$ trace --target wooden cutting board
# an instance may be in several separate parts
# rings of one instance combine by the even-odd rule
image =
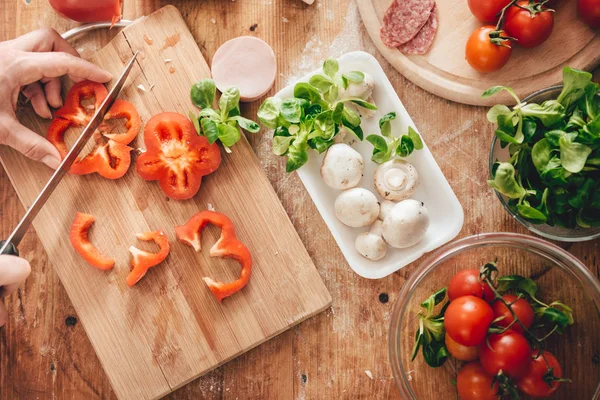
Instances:
[[[244,136],[229,155],[223,152],[223,162],[217,171],[204,179],[199,193],[194,199],[186,201],[168,201],[156,182],[144,182],[132,167],[122,179],[111,181],[97,176],[66,176],[34,222],[35,229],[80,318],[119,399],[153,399],[164,395],[328,307],[332,299]],[[93,61],[118,76],[135,50],[142,52],[120,97],[134,103],[144,122],[162,111],[174,111],[186,114],[194,108],[189,99],[190,85],[198,79],[210,76],[209,68],[177,9],[169,5],[123,30],[110,44],[94,55]],[[232,219],[239,237],[251,251],[254,261],[252,277],[246,288],[219,304],[202,281],[203,275],[227,282],[239,276],[239,266],[234,261],[210,258],[207,253],[221,232],[214,228],[205,229],[201,254],[176,241],[173,227],[184,223],[196,212],[207,208],[209,203]],[[163,229],[171,242],[171,253],[165,262],[154,268],[133,288],[127,287],[125,279],[129,271],[128,246],[133,245],[153,251],[153,246],[137,242],[134,233]],[[24,206],[29,205],[52,173],[49,169],[3,146],[0,150],[1,161]],[[113,271],[104,272],[87,265],[70,246],[68,232],[77,210],[97,216],[90,238],[102,251],[117,259]],[[29,111],[20,116],[23,123],[35,131],[45,133],[49,124]],[[144,147],[141,133],[131,147]],[[136,88],[140,84],[146,88],[146,93]]]
[[[537,90],[560,83],[562,79],[562,67],[567,66],[589,70],[594,68],[600,64],[600,36],[577,18],[577,0],[559,0],[554,2],[555,14],[554,29],[550,38],[542,45],[533,49],[514,47],[510,61],[499,71],[487,74],[479,73],[471,68],[465,59],[465,47],[467,39],[476,28],[482,25],[471,13],[466,0],[436,0],[439,11],[439,27],[434,41],[428,53],[424,55],[405,56],[397,49],[388,47],[381,41],[379,33],[385,12],[392,2],[391,0],[357,0],[359,10],[367,31],[379,50],[394,67],[398,71],[418,86],[443,98],[463,103],[477,105],[492,105],[502,101],[511,102],[510,96],[505,95],[482,99],[481,94],[485,89],[498,84],[512,87],[522,98]]]

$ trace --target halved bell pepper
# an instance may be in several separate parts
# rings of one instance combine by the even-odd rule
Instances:
[[[209,254],[212,257],[232,258],[241,264],[241,272],[239,278],[233,282],[227,283],[217,282],[209,277],[202,278],[220,303],[225,298],[237,292],[247,285],[251,275],[252,267],[252,258],[250,253],[246,246],[237,239],[233,224],[229,218],[223,214],[208,210],[199,212],[190,218],[187,223],[181,226],[175,227],[176,235],[179,241],[192,247],[197,251],[201,251],[201,231],[207,224],[212,224],[221,228],[221,235],[219,239],[211,248]]]
[[[147,150],[137,158],[136,167],[138,173],[144,180],[158,180],[161,188],[168,197],[178,200],[188,199],[192,197],[198,192],[203,177],[215,171],[221,163],[221,154],[217,144],[210,144],[206,138],[198,135],[191,121],[181,114],[166,112],[154,116],[146,124],[144,130],[144,140]]]
[[[105,116],[103,124],[99,128],[99,132],[109,140],[104,143],[102,139],[97,139],[97,145],[87,156],[78,158],[71,167],[70,173],[77,174],[85,174],[98,173],[105,178],[114,179],[122,177],[127,171],[131,162],[130,151],[133,149],[127,146],[136,136],[141,126],[141,120],[134,106],[129,102],[122,100],[116,100],[113,106]],[[91,119],[95,112],[107,95],[106,88],[102,84],[86,81],[74,85],[68,93],[63,107],[55,112],[55,117],[48,129],[47,138],[57,149],[63,158],[69,152],[64,140],[64,135],[68,128],[78,126],[85,126]],[[128,132],[122,134],[112,133],[108,120],[126,118],[125,126]],[[94,97],[94,103],[86,107],[81,103]]]
[[[157,265],[166,259],[170,251],[170,246],[166,235],[161,231],[155,231],[151,232],[148,232],[136,234],[136,236],[139,240],[146,241],[154,241],[159,247],[159,251],[156,253],[152,253],[138,249],[134,246],[130,246],[129,250],[132,254],[131,270],[126,279],[128,286],[132,287],[145,275],[149,268]]]
[[[73,247],[87,262],[93,266],[102,270],[109,270],[113,267],[115,263],[114,259],[105,256],[89,241],[88,232],[91,226],[95,222],[95,217],[89,214],[77,212],[75,219],[70,230],[70,240]]]

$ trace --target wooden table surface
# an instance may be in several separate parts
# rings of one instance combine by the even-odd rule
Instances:
[[[295,174],[286,174],[284,160],[271,154],[269,137],[265,134],[248,137],[265,171],[333,297],[333,307],[180,389],[168,398],[175,399],[234,399],[399,398],[388,361],[387,332],[393,305],[400,287],[416,269],[414,264],[384,279],[373,281],[361,278],[351,271],[312,202]],[[354,50],[366,50],[378,58],[464,207],[466,219],[460,237],[483,232],[504,231],[527,232],[503,210],[492,191],[486,187],[488,147],[494,128],[485,120],[485,109],[452,103],[421,90],[392,69],[378,53],[363,29],[354,0],[317,0],[311,7],[297,0],[194,0],[169,2],[156,0],[125,0],[125,18],[131,19],[148,13],[170,2],[180,9],[203,54],[209,62],[219,45],[228,39],[242,35],[258,36],[271,44],[277,56],[279,74],[272,94],[295,78],[317,67],[322,59]],[[34,271],[17,293],[4,300],[11,314],[7,325],[0,329],[0,399],[115,399],[109,383],[63,288],[33,230],[26,235],[20,247],[22,255],[31,262]],[[0,40],[7,40],[35,29],[50,26],[62,32],[75,25],[58,17],[44,0],[5,0],[0,3]],[[3,171],[0,175],[0,236],[6,237],[25,211]],[[565,246],[599,275],[599,241]],[[112,33],[99,32],[77,42],[75,46],[85,58],[111,38]],[[243,115],[255,117],[259,101],[242,107]]]

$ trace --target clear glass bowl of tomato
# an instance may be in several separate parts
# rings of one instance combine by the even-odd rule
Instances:
[[[600,226],[596,227],[584,228],[579,227],[573,228],[567,228],[556,225],[540,224],[535,224],[523,218],[510,206],[506,197],[495,190],[496,195],[507,212],[522,225],[532,232],[548,239],[566,242],[582,242],[600,238]],[[540,104],[545,101],[551,99],[556,99],[562,90],[563,85],[556,85],[537,91],[523,99],[523,103],[535,103]],[[507,161],[510,157],[507,146],[504,150],[501,146],[500,140],[494,135],[491,145],[489,160],[489,165],[490,177],[492,177],[492,169],[496,161]]]
[[[533,279],[538,287],[538,298],[549,301],[560,300],[573,308],[574,324],[567,327],[564,334],[553,334],[546,342],[546,349],[555,355],[562,367],[563,376],[571,379],[572,383],[562,383],[551,399],[600,399],[600,283],[594,275],[582,262],[563,249],[540,238],[512,233],[487,233],[468,237],[443,246],[427,257],[404,285],[394,306],[389,335],[390,364],[402,399],[459,399],[455,383],[457,372],[464,363],[451,357],[440,367],[433,368],[426,364],[421,352],[411,361],[421,302],[443,287],[447,287],[452,277],[462,269],[477,269],[482,265],[497,259],[499,275],[520,275]]]

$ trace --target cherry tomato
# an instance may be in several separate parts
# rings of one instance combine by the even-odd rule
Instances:
[[[591,27],[596,28],[600,28],[600,0],[578,0],[578,10],[579,16],[585,23]]]
[[[450,301],[462,296],[469,295],[482,298],[488,302],[492,302],[494,299],[494,294],[487,283],[481,282],[479,276],[479,270],[473,269],[466,269],[460,271],[451,278],[448,288],[448,294]]]
[[[80,22],[89,22],[110,21],[115,22],[120,20],[123,0],[49,0],[50,4],[61,16]]]
[[[520,7],[526,7],[529,5],[529,0],[521,0],[516,3],[519,7],[513,5],[507,10],[504,28],[508,35],[517,39],[517,44],[523,47],[530,48],[538,46],[548,39],[552,33],[554,21],[554,12],[548,11],[545,7],[541,7],[543,11],[533,14],[528,10]]]
[[[461,361],[475,361],[478,357],[478,347],[476,346],[469,347],[461,345],[455,341],[446,333],[445,337],[445,341],[446,347],[450,354],[455,358]]]
[[[532,325],[534,321],[534,311],[530,304],[524,299],[511,294],[501,296],[509,304],[511,304],[510,308],[517,316],[520,321],[529,329]],[[501,327],[505,327],[511,324],[514,319],[513,316],[507,307],[501,301],[497,300],[491,305],[494,313],[494,319],[504,316],[505,318],[495,323],[497,325]],[[523,334],[525,330],[517,323],[515,323],[509,328],[516,332]]]
[[[483,22],[492,23],[497,22],[499,15],[503,8],[509,4],[511,0],[468,0],[468,5],[471,12],[477,19]]]
[[[495,30],[495,26],[487,25],[479,28],[472,33],[467,42],[466,47],[466,61],[476,70],[483,73],[493,72],[502,68],[508,62],[513,48],[505,46],[512,46],[508,40],[502,41],[503,46],[493,43],[490,39],[489,34]]]
[[[488,337],[488,343],[483,343],[480,347],[480,360],[481,364],[487,373],[491,375],[495,375],[500,371],[511,378],[517,379],[525,375],[531,361],[532,353],[530,345],[522,334],[510,330],[502,334],[493,334]]]
[[[476,346],[482,343],[485,339],[489,327],[493,319],[493,311],[489,304],[483,300],[475,296],[467,295],[458,298],[451,302],[446,310],[444,318],[444,324],[447,334],[457,343],[467,347]]]
[[[479,362],[472,362],[463,366],[458,373],[456,385],[459,396],[463,400],[496,400],[500,397],[498,395],[499,389],[497,381],[492,385],[493,378],[486,373]]]
[[[541,398],[547,397],[554,393],[560,386],[560,382],[553,381],[549,384],[544,379],[544,375],[548,373],[549,367],[553,368],[552,373],[556,378],[562,378],[562,369],[557,359],[552,354],[547,351],[543,351],[543,353],[532,360],[524,377],[517,384],[519,390],[532,397]]]

